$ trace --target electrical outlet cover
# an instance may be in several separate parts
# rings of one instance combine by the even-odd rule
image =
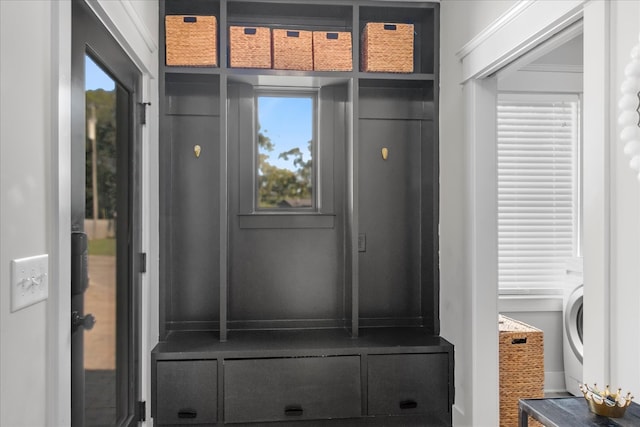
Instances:
[[[11,312],[14,312],[48,298],[48,254],[37,256],[11,260]]]

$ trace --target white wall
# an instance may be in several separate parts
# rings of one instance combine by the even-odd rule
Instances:
[[[1,187],[0,244],[0,425],[15,427],[21,426],[68,425],[70,408],[69,329],[69,237],[68,230],[69,218],[69,106],[71,11],[69,0],[49,1],[1,0],[0,5],[0,139],[0,183]],[[158,226],[157,147],[157,86],[158,6],[156,2],[137,0],[99,1],[89,3],[143,73],[143,99],[152,103],[147,127],[143,130],[143,245],[148,254],[149,267],[143,283],[142,386],[143,398],[150,401],[149,354],[157,339]],[[9,312],[9,272],[10,260],[49,252],[49,299],[14,313]]]
[[[30,256],[48,253],[48,223],[47,216],[49,188],[51,134],[50,130],[52,118],[50,107],[52,89],[49,77],[51,70],[50,39],[51,27],[51,4],[47,2],[0,1],[0,8],[0,180],[1,184],[0,255],[0,426],[36,426],[45,424],[46,370],[46,324],[47,302],[41,302],[14,313],[10,313],[10,260]],[[52,280],[49,287],[58,286]]]
[[[610,68],[612,83],[610,98],[610,104],[612,113],[609,146],[611,150],[611,211],[612,231],[611,254],[611,320],[610,328],[611,338],[611,362],[610,383],[630,390],[638,396],[640,388],[640,309],[640,228],[640,180],[636,179],[636,173],[629,168],[629,157],[622,152],[623,145],[618,138],[620,129],[617,125],[617,102],[620,86],[624,78],[624,68],[630,60],[630,50],[639,43],[640,23],[640,2],[617,1],[611,4],[611,64]]]
[[[441,53],[440,88],[440,214],[441,334],[455,345],[456,367],[455,376],[456,398],[454,410],[454,425],[472,425],[473,403],[471,371],[473,364],[469,326],[472,307],[470,306],[471,256],[468,249],[470,230],[465,217],[471,208],[469,181],[470,172],[464,159],[469,150],[465,143],[465,105],[463,100],[461,63],[455,54],[478,33],[490,24],[516,2],[512,1],[480,2],[472,0],[443,0],[441,4],[441,22],[440,49]],[[497,336],[497,318],[496,314],[496,332]]]

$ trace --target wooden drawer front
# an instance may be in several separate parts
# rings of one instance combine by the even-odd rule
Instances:
[[[360,360],[359,356],[342,356],[338,357],[317,357],[274,359],[233,360],[225,361],[224,377],[225,422],[268,421],[357,417],[361,416],[361,397]]]
[[[194,424],[215,423],[217,419],[217,360],[200,360],[198,361],[157,361],[157,382],[156,389],[157,395],[156,424]]]
[[[368,357],[368,414],[373,415],[430,414],[448,413],[449,395],[448,376],[449,372],[448,361],[448,354],[429,354],[373,355]]]

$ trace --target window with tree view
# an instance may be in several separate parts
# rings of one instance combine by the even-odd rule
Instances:
[[[315,127],[316,95],[311,93],[282,95],[269,93],[258,95],[256,103],[257,121],[257,208],[261,210],[309,210],[315,208],[314,196],[315,167],[314,163],[315,143]]]

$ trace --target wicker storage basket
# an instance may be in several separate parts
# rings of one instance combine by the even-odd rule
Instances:
[[[544,364],[543,335],[542,331],[524,323],[501,315],[499,319],[499,383],[500,405],[500,427],[518,427],[518,401],[522,398],[544,398]],[[530,419],[529,426],[540,426],[542,425]]]
[[[413,72],[414,30],[413,24],[401,24],[379,23],[371,22],[366,24],[362,36],[362,47],[361,51],[362,71],[369,72],[386,72],[409,73]]]
[[[272,29],[273,68],[285,70],[313,70],[312,31],[295,31],[283,29]]]
[[[166,45],[166,65],[173,66],[217,66],[217,22],[215,16],[197,16],[169,15],[165,17]]]
[[[230,67],[251,68],[271,68],[271,33],[269,28],[263,27],[253,27],[231,26],[229,30],[230,58]]]
[[[350,32],[335,32],[313,31],[313,56],[314,70],[325,71],[352,71],[352,38]]]

